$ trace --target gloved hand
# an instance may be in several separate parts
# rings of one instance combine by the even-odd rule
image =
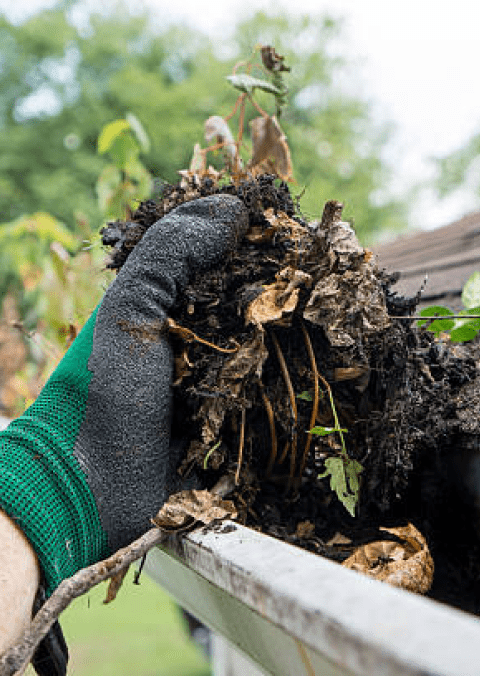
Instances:
[[[100,303],[32,406],[0,435],[0,506],[22,529],[36,552],[44,575],[47,597],[64,578],[105,557],[139,536],[150,527],[150,520],[173,490],[176,461],[170,445],[171,385],[173,361],[164,326],[166,315],[193,271],[205,270],[219,262],[234,245],[237,237],[247,227],[247,215],[242,203],[235,197],[217,195],[183,204],[151,227],[132,253]]]

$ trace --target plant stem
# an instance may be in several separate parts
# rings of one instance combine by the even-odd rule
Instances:
[[[319,378],[325,387],[327,391],[334,419],[335,429],[339,434],[341,442],[342,450],[342,455],[347,459],[349,459],[343,434],[339,421],[330,385],[328,383],[322,375],[318,374]]]

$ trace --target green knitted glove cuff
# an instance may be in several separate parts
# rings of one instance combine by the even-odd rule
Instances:
[[[48,381],[35,403],[0,435],[0,505],[19,525],[35,549],[44,573],[48,596],[67,577],[110,554],[106,535],[102,529],[95,501],[79,464],[73,453],[77,436],[84,417],[91,373],[87,369],[88,359],[91,353],[97,308]]]

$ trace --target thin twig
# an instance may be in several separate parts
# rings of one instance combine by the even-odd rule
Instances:
[[[453,314],[451,315],[445,315],[423,316],[395,316],[389,315],[389,319],[410,320],[414,321],[433,320],[442,320],[465,319],[475,319],[480,318],[480,315],[463,315],[459,314],[457,315]]]
[[[231,113],[222,119],[227,122],[234,116],[237,110],[239,105],[244,98],[245,98],[245,94],[241,94],[237,99],[234,107]]]
[[[266,394],[262,383],[259,381],[259,386],[262,398],[268,418],[271,438],[271,449],[268,463],[266,471],[266,476],[269,477],[273,469],[277,455],[277,443],[276,432],[273,408]]]
[[[180,337],[186,342],[197,342],[207,346],[219,352],[226,353],[233,353],[237,352],[240,346],[238,344],[233,348],[223,348],[212,343],[198,336],[191,330],[180,325],[172,319],[168,317],[167,324],[169,332]]]
[[[319,388],[318,383],[319,375],[314,352],[310,337],[306,328],[303,322],[301,322],[301,326],[311,364],[314,381],[314,394],[312,411],[310,419],[310,424],[309,429],[312,429],[315,425],[318,411],[319,401]],[[299,476],[301,479],[306,464],[312,440],[312,435],[308,433],[300,468]]]
[[[200,154],[205,155],[209,152],[213,152],[214,151],[225,147],[226,146],[230,145],[230,142],[226,141],[222,141],[208,147],[200,150]]]
[[[292,437],[290,460],[289,481],[287,488],[289,491],[294,478],[296,461],[297,439],[297,422],[298,416],[294,389],[291,380],[283,353],[282,352],[280,345],[274,333],[272,332],[272,339],[280,365],[283,376],[286,384],[293,416],[294,420],[294,427]]]
[[[288,439],[285,444],[282,452],[279,458],[278,459],[278,464],[281,465],[284,461],[290,448],[290,442]]]
[[[248,95],[249,100],[251,103],[256,109],[260,114],[262,117],[266,118],[270,117],[258,104],[251,95]]]
[[[128,546],[119,550],[109,558],[81,570],[71,577],[64,580],[53,593],[36,615],[29,626],[24,631],[18,641],[0,656],[0,676],[12,676],[28,664],[41,640],[45,637],[51,627],[72,600],[82,595],[101,582],[117,574],[136,560],[140,558],[155,546],[161,543],[168,537],[168,533],[158,528],[152,528]]]
[[[239,166],[240,152],[240,148],[242,141],[244,128],[245,108],[245,102],[246,94],[242,96],[242,100],[240,106],[239,123],[239,127],[238,136],[236,144],[236,160],[235,171],[238,171]]]
[[[240,473],[241,467],[243,460],[243,453],[244,445],[245,433],[246,411],[243,407],[241,417],[241,422],[239,444],[237,467],[235,477],[235,485],[238,485],[240,480]]]

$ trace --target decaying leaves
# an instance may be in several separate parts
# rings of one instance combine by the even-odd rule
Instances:
[[[433,580],[434,564],[428,546],[424,537],[411,523],[404,527],[388,528],[380,529],[398,536],[403,542],[378,541],[359,547],[342,565],[347,568],[361,572],[392,585],[415,593],[424,594],[430,589]]]
[[[278,54],[273,46],[267,45],[261,46],[261,54],[262,62],[265,68],[270,71],[277,72],[290,71],[290,68],[284,64],[285,57]]]
[[[141,233],[171,207],[195,196],[224,193],[240,196],[249,212],[250,232],[215,270],[195,275],[169,312],[176,323],[172,343],[177,361],[177,381],[174,390],[174,411],[188,438],[188,456],[181,466],[185,473],[194,467],[210,486],[222,475],[239,478],[231,491],[242,522],[288,540],[300,521],[315,524],[315,536],[304,539],[306,547],[320,552],[336,532],[345,533],[346,512],[333,491],[345,498],[356,519],[348,519],[348,536],[356,544],[358,533],[380,509],[387,517],[399,506],[416,514],[426,512],[423,495],[411,504],[410,477],[427,450],[441,455],[459,426],[459,382],[468,389],[476,367],[444,345],[440,347],[408,322],[399,321],[393,316],[410,312],[414,301],[402,305],[391,289],[392,279],[376,266],[374,257],[358,243],[350,226],[342,221],[342,204],[328,201],[320,221],[308,224],[296,209],[287,186],[272,175],[255,178],[239,173],[229,183],[201,175],[193,177],[184,192],[174,187],[166,191],[163,202],[145,205],[131,219]],[[431,566],[426,552],[420,547],[409,558],[386,542],[373,558],[372,568],[388,569],[385,563],[398,564],[389,581],[410,587],[405,567],[418,565],[419,589],[428,586],[421,578]],[[345,454],[352,460],[341,468],[335,459],[340,454],[338,433],[315,437],[307,431],[317,427],[347,429]],[[320,377],[330,384],[338,418],[338,426]],[[226,353],[212,348],[233,345],[232,338],[237,342],[236,352]],[[125,239],[121,262],[129,255],[132,239]],[[278,341],[287,368],[283,371],[274,338]],[[303,327],[310,337],[312,348],[309,352]],[[364,468],[359,482],[356,461]],[[424,377],[427,357],[431,377]],[[442,448],[435,441],[440,428]],[[240,463],[239,438],[244,437]],[[330,468],[328,480],[318,478]],[[308,534],[312,529],[308,525],[299,532]],[[356,493],[362,497],[356,508]]]
[[[249,168],[253,170],[258,174],[263,173],[272,173],[277,175],[284,180],[292,180],[292,166],[290,153],[286,138],[275,116],[262,116],[254,119],[250,122],[253,146],[252,157],[249,163]]]
[[[244,343],[234,355],[226,360],[220,372],[217,382],[217,389],[219,393],[227,393],[230,400],[239,399],[246,379],[253,377],[259,377],[262,372],[263,365],[268,356],[267,350],[264,343],[264,337],[260,331],[256,331],[252,339]],[[208,452],[210,445],[218,439],[223,422],[227,413],[224,399],[220,396],[205,399],[197,415],[198,419],[203,420],[201,434],[205,453]]]
[[[236,508],[231,501],[223,500],[220,496],[205,490],[185,490],[172,495],[152,520],[155,525],[162,529],[174,531],[186,529],[196,524],[208,525],[215,521],[236,518],[237,514]]]
[[[338,347],[348,347],[370,335],[380,332],[390,325],[384,292],[378,282],[378,275],[375,259],[360,246],[353,230],[349,224],[334,219],[327,232],[322,234],[325,238],[326,256],[329,262],[330,271],[317,282],[306,305],[303,315],[305,319],[322,327],[332,345]]]
[[[264,285],[264,289],[261,294],[254,299],[247,308],[245,314],[245,320],[247,324],[252,323],[260,327],[268,323],[280,324],[284,326],[289,326],[291,317],[297,306],[301,287],[311,287],[312,280],[310,274],[289,266],[277,273],[275,283],[268,285]]]

